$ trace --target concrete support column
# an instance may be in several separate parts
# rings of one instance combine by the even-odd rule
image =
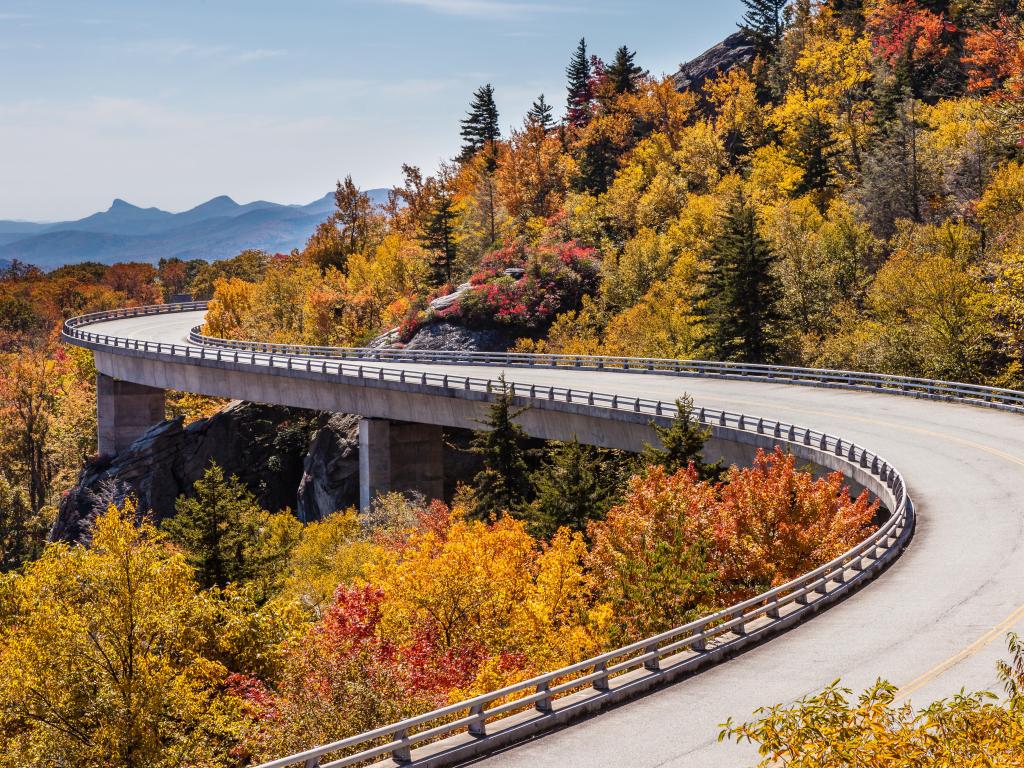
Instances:
[[[119,380],[98,372],[97,377],[97,401],[98,449],[100,454],[116,455],[128,447],[151,427],[165,420],[165,390]]]
[[[407,493],[418,492],[429,498],[441,498],[443,494],[443,444],[441,426],[365,418],[359,424],[360,510],[368,509],[373,499],[380,494],[395,491]]]

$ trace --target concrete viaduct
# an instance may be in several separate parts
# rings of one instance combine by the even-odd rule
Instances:
[[[202,305],[107,313],[68,321],[63,338],[94,350],[97,367],[101,450],[118,451],[161,417],[165,389],[363,415],[360,477],[367,494],[392,487],[437,492],[441,426],[476,427],[503,372],[518,401],[530,407],[519,420],[532,435],[634,450],[653,440],[651,420],[668,420],[674,399],[688,391],[714,433],[711,453],[742,461],[756,448],[779,444],[821,467],[842,470],[855,486],[868,487],[897,515],[875,539],[807,577],[698,622],[553,675],[528,681],[506,696],[522,696],[519,708],[503,709],[494,697],[475,700],[266,765],[342,765],[377,758],[389,764],[452,765],[473,757],[493,766],[733,766],[756,761],[750,747],[717,743],[718,725],[727,718],[745,719],[759,706],[792,701],[840,678],[856,691],[885,676],[920,704],[967,689],[994,688],[1005,632],[1024,629],[1024,397],[1016,392],[871,375],[658,361],[338,350],[250,345],[198,337]],[[556,682],[574,674],[582,684],[560,698]]]

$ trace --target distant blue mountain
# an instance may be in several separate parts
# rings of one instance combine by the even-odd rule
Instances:
[[[306,205],[284,205],[260,200],[242,205],[226,196],[219,196],[182,213],[172,213],[155,208],[141,208],[120,199],[115,199],[109,209],[75,221],[46,224],[0,220],[0,262],[18,259],[48,270],[64,264],[86,261],[109,263],[124,261],[156,262],[161,258],[201,258],[210,260],[230,257],[247,248],[256,248],[273,252],[285,252],[302,247],[315,228],[335,206],[332,192]],[[387,199],[387,189],[367,190],[375,205],[382,205]]]

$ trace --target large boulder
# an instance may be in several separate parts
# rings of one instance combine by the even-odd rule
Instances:
[[[747,34],[740,30],[687,63],[683,64],[673,78],[676,88],[680,91],[699,91],[706,81],[738,67],[745,67],[751,64],[756,56],[756,49]]]

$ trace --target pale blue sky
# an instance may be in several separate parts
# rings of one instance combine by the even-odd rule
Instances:
[[[307,0],[300,2],[252,0],[0,0],[0,219],[52,220],[78,217],[106,207],[115,196],[140,205],[182,210],[221,193],[243,202],[262,198],[282,202],[309,202],[349,172],[364,189],[395,184],[404,161],[429,169],[458,150],[458,125],[474,88],[486,81],[494,84],[504,129],[518,123],[534,97],[543,91],[560,112],[564,105],[564,67],[577,40],[585,35],[592,51],[608,59],[621,43],[638,50],[638,62],[655,74],[666,73],[734,31],[741,0],[573,0]]]

